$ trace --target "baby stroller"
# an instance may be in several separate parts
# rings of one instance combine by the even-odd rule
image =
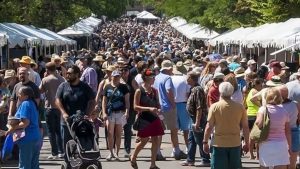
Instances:
[[[101,156],[100,155],[100,151],[96,139],[97,135],[93,123],[86,119],[82,113],[78,111],[76,115],[71,116],[67,121],[67,126],[71,135],[73,139],[72,139],[66,143],[66,154],[68,161],[70,164],[72,169],[102,169],[102,166],[99,160]],[[67,169],[67,165],[64,161],[61,167],[63,169]]]

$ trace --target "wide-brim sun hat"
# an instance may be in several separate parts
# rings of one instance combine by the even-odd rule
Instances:
[[[234,72],[236,78],[242,77],[245,76],[245,72],[244,68],[240,67],[238,67]]]
[[[171,70],[173,67],[173,65],[171,61],[169,60],[164,60],[161,65],[161,70],[159,71],[167,70]]]
[[[283,85],[282,81],[281,83],[281,78],[280,77],[275,75],[275,76],[272,77],[270,81],[269,79],[266,83],[266,86],[270,87],[274,87]]]
[[[23,56],[19,62],[20,63],[26,64],[30,65],[31,63],[31,58],[28,56]]]

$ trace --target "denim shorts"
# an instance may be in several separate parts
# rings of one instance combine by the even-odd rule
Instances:
[[[292,147],[292,152],[299,152],[300,150],[300,128],[298,127],[293,128],[291,130],[292,144],[291,149]]]

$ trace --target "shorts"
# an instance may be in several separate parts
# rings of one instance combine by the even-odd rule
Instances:
[[[263,142],[259,144],[259,162],[261,166],[266,167],[272,167],[282,165],[289,165],[290,163],[288,148],[288,144],[286,140],[284,141],[269,141]]]
[[[108,118],[109,123],[119,124],[122,125],[123,123],[123,115],[124,115],[123,111],[117,111],[119,112],[114,112],[109,115]]]
[[[248,116],[248,121],[249,129],[251,130],[253,127],[256,120],[256,116]]]
[[[165,126],[166,131],[167,130],[171,130],[178,129],[177,118],[177,114],[176,109],[171,109],[173,110],[169,110],[168,112],[163,112],[162,114],[164,117],[163,122]]]
[[[212,150],[211,165],[211,169],[238,169],[242,167],[241,162],[241,148],[240,146],[236,147],[214,147],[213,145]]]
[[[292,144],[291,146],[292,152],[299,152],[300,150],[300,128],[298,127],[294,127],[296,128],[291,128],[291,137],[292,139],[291,144]]]
[[[189,115],[186,109],[186,103],[182,102],[180,103],[176,103],[177,116],[177,120],[179,129],[184,131],[189,130],[191,122],[190,116]]]

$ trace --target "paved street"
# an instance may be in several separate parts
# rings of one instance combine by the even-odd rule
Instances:
[[[104,133],[103,128],[100,132],[100,146],[102,158],[101,159],[102,165],[104,169],[131,169],[130,163],[127,158],[121,158],[121,162],[114,161],[108,162],[105,159],[108,153],[108,150],[106,150],[106,145],[104,137]],[[162,151],[165,157],[167,157],[167,161],[157,162],[157,165],[162,169],[170,169],[174,168],[179,169],[183,169],[196,168],[194,167],[184,167],[180,166],[179,161],[177,161],[173,158],[170,157],[171,151],[172,150],[170,142],[170,135],[166,133],[163,139]],[[61,160],[54,160],[50,161],[46,159],[50,154],[50,145],[47,136],[44,140],[44,145],[40,157],[40,168],[45,169],[60,169]],[[150,163],[150,150],[151,144],[148,144],[144,150],[142,150],[138,159],[138,163],[139,169],[149,169]],[[258,168],[258,162],[254,160],[248,160],[249,157],[246,155],[243,159],[243,167],[245,168],[254,169]],[[18,168],[16,162],[11,162],[2,166],[2,169],[14,169]],[[184,138],[180,135],[181,148],[184,149],[183,141],[182,138]],[[120,157],[123,157],[123,148],[121,151]],[[134,146],[135,142],[133,137],[132,145]],[[204,169],[208,169],[208,167],[201,167]],[[197,158],[199,155],[197,152]],[[123,147],[123,144],[120,146]]]

